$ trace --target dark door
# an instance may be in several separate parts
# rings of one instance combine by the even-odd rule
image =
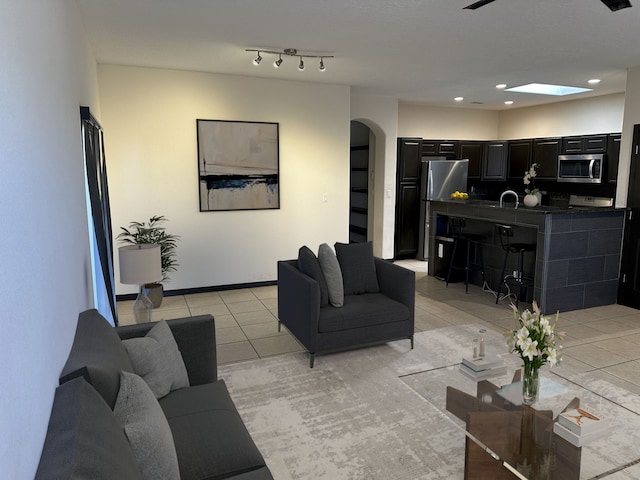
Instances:
[[[419,230],[420,226],[419,215],[420,207],[419,192],[419,185],[422,149],[422,139],[418,138],[398,138],[397,163],[396,201],[395,228],[394,258],[415,258],[418,250]]]
[[[538,165],[537,172],[538,179],[543,180],[557,180],[558,157],[560,150],[560,144],[561,142],[559,138],[546,138],[544,139],[537,139],[534,141],[533,154],[533,162]]]
[[[477,141],[460,142],[460,159],[469,159],[468,172],[468,179],[479,179],[481,175],[482,162],[484,153],[484,142]]]
[[[507,149],[506,142],[490,142],[486,144],[486,153],[484,157],[482,168],[482,180],[497,180],[502,181],[506,180],[506,171]]]
[[[639,153],[640,135],[640,124],[634,125],[627,203],[628,208],[623,245],[618,302],[633,308],[640,309],[640,157]]]
[[[508,170],[507,175],[509,179],[513,179],[522,180],[525,174],[528,170],[531,164],[532,146],[531,140],[515,140],[508,142]]]

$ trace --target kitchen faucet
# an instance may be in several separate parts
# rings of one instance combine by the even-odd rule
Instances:
[[[515,209],[517,209],[519,204],[519,200],[518,195],[515,191],[511,190],[506,190],[501,194],[500,199],[500,205],[501,209],[503,206],[503,198],[508,194],[512,194],[515,198]]]

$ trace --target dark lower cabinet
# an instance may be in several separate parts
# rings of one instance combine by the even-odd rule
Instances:
[[[418,251],[419,227],[419,189],[417,183],[400,183],[397,188],[395,227],[394,259],[407,258],[415,258]]]

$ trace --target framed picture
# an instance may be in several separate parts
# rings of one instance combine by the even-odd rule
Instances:
[[[252,210],[257,209],[279,209],[279,123],[212,120],[197,119],[198,160],[200,211]]]

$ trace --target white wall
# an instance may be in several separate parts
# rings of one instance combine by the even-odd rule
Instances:
[[[577,100],[573,100],[533,107],[501,111],[497,138],[502,139],[535,138],[621,132],[625,97],[625,93],[620,93]]]
[[[396,188],[396,174],[398,102],[393,98],[367,95],[351,95],[351,119],[360,121],[368,126],[375,136],[374,154],[375,158],[373,240],[374,254],[382,258],[391,259],[394,255],[395,194]]]
[[[350,102],[349,87],[181,71],[100,65],[98,70],[114,233],[133,220],[144,220],[155,214],[167,216],[167,231],[181,236],[177,251],[178,271],[172,274],[167,290],[270,281],[277,278],[277,260],[297,257],[299,247],[306,244],[316,252],[319,243],[348,242]],[[196,119],[278,122],[280,137],[280,210],[199,212],[196,128]],[[116,252],[116,284],[118,293],[134,292],[136,287],[119,284]],[[329,202],[322,202],[326,192]]]
[[[433,139],[493,140],[498,138],[499,112],[464,108],[449,108],[420,105],[400,102],[398,108],[398,137],[419,137]]]
[[[3,40],[0,44],[0,155],[2,161],[0,180],[0,250],[2,269],[0,277],[0,299],[2,307],[0,345],[0,468],[2,479],[32,479],[37,467],[47,427],[55,389],[72,341],[79,312],[91,306],[89,258],[83,164],[80,130],[79,105],[87,105],[97,112],[97,89],[95,61],[88,51],[76,4],[67,0],[2,0],[0,7],[0,28]]]
[[[616,206],[621,207],[627,206],[627,199],[629,179],[633,134],[633,128],[635,124],[640,124],[640,66],[628,69],[623,122],[621,146],[616,197]]]

